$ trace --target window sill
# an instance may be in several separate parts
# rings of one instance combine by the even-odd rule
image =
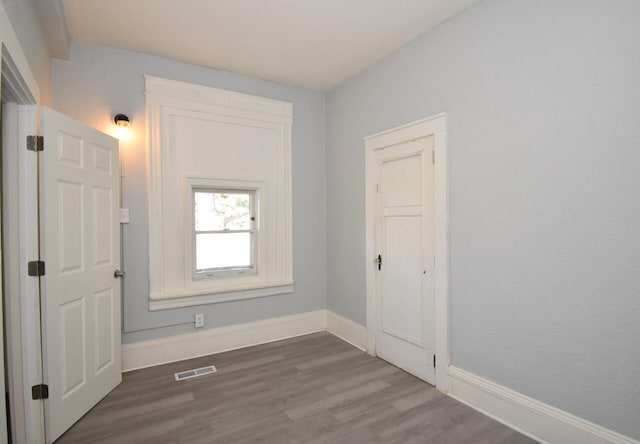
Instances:
[[[293,293],[293,280],[288,281],[280,281],[255,283],[225,288],[218,288],[214,289],[208,288],[186,290],[180,291],[156,293],[150,295],[149,306],[150,311],[164,310],[191,306],[225,302],[255,298],[289,293]]]

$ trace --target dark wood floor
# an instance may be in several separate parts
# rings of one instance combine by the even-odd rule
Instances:
[[[371,357],[328,333],[321,333],[127,373],[123,375],[123,383],[111,393],[56,442],[61,444],[78,443],[183,443],[187,444],[206,443],[471,443],[477,444],[516,443],[535,442],[472,409],[436,391],[433,387],[379,359]],[[217,367],[218,373],[180,382],[174,380],[173,373],[212,364]]]

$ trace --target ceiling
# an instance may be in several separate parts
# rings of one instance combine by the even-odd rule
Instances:
[[[61,0],[60,14],[65,26],[56,25],[72,38],[160,56],[282,83],[322,91],[331,89],[445,20],[478,2],[477,0]],[[51,21],[54,14],[48,12],[43,19]]]

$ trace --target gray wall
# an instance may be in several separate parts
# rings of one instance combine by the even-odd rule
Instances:
[[[51,79],[50,56],[44,32],[41,26],[33,0],[1,0],[4,8],[10,21],[37,82],[40,89],[40,99],[41,103],[46,105],[51,103]]]
[[[450,166],[451,364],[637,439],[640,435],[640,207],[640,5],[637,0],[500,0],[483,2],[433,30],[329,93],[327,100],[328,308],[357,322],[365,323],[364,190],[364,136],[440,112],[448,112]]]
[[[124,325],[126,331],[143,330],[123,335],[124,343],[194,331],[193,325],[161,327],[165,325],[192,321],[195,313],[205,313],[205,329],[326,308],[326,298],[325,100],[323,94],[160,58],[72,40],[69,61],[54,60],[52,66],[53,103],[55,109],[97,128],[110,131],[110,117],[119,111],[132,117],[131,138],[121,145],[124,159],[124,207],[130,208],[131,223],[123,227],[124,267],[127,273],[124,286]],[[145,115],[144,78],[146,74],[287,101],[294,103],[293,148],[293,249],[295,293],[248,300],[153,312],[148,311],[148,272],[147,205],[145,154]]]

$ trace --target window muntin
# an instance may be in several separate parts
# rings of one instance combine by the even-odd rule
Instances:
[[[255,272],[255,264],[256,250],[255,190],[238,190],[193,188],[194,220],[194,243],[195,275],[199,278],[213,277],[221,273],[228,274],[239,274]]]

